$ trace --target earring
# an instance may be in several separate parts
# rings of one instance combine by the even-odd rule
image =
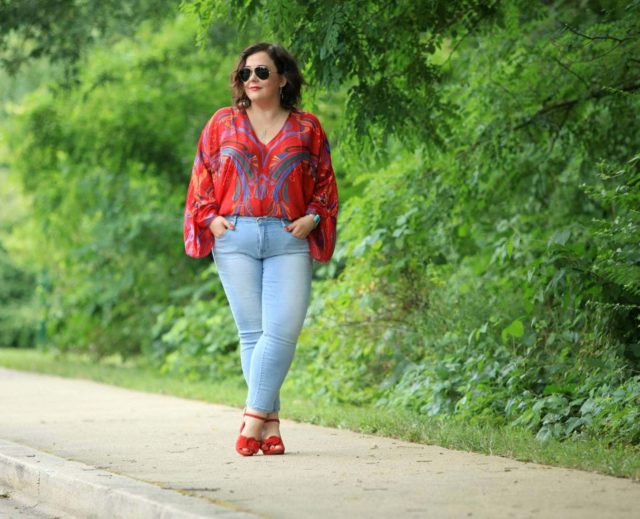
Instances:
[[[283,88],[284,87],[280,87],[280,97],[281,101],[284,101]]]

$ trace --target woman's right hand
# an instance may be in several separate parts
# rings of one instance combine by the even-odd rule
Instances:
[[[215,238],[219,238],[220,237],[227,232],[228,229],[234,230],[234,225],[222,216],[217,216],[211,223],[209,227]]]

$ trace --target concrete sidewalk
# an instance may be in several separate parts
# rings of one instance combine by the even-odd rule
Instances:
[[[206,507],[191,517],[254,516],[282,519],[303,517],[316,518],[406,517],[451,518],[465,517],[482,518],[637,518],[639,513],[640,485],[629,480],[470,453],[282,420],[281,428],[287,455],[242,457],[233,451],[241,417],[241,410],[202,402],[129,390],[89,381],[19,372],[0,368],[0,438],[20,445],[16,446],[0,441],[0,482],[11,464],[21,462],[15,450],[22,446],[40,450],[44,471],[47,454],[69,460],[67,469],[59,468],[57,475],[63,493],[66,473],[74,462],[88,468],[73,474],[92,474],[92,470],[143,486],[154,485],[153,501],[174,503],[178,492],[192,504]],[[76,499],[84,499],[82,485],[75,481]],[[166,509],[155,517],[174,517]],[[117,517],[118,508],[111,510],[109,517]]]

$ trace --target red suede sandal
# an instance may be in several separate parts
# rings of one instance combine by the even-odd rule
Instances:
[[[272,435],[261,442],[260,447],[264,455],[280,455],[285,453],[285,447],[281,437],[276,435]],[[265,422],[278,422],[279,424],[279,419],[276,418],[272,419],[266,419]]]
[[[236,443],[235,448],[238,453],[243,456],[251,456],[257,453],[261,448],[261,442],[253,437],[247,437],[240,434],[238,437]],[[247,416],[265,421],[267,417],[263,417],[253,414],[245,412],[243,414],[243,421],[240,430],[241,433],[245,425],[244,416]]]

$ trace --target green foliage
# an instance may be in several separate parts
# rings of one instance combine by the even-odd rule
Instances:
[[[378,2],[309,0],[278,2],[269,1],[183,0],[182,10],[198,14],[202,24],[201,33],[207,30],[211,23],[221,20],[236,22],[240,32],[259,19],[263,38],[280,42],[293,52],[302,65],[306,77],[311,84],[333,90],[343,86],[348,86],[348,101],[344,114],[347,124],[354,127],[359,136],[367,135],[382,142],[390,132],[408,140],[414,138],[433,141],[444,139],[449,121],[446,116],[451,110],[450,106],[441,103],[437,86],[440,79],[439,69],[431,60],[452,25],[457,31],[472,32],[481,20],[493,16],[496,10],[494,0],[481,0],[416,2],[409,0],[382,3]]]
[[[295,376],[299,388],[337,401],[366,402],[417,409],[430,416],[454,414],[472,421],[488,420],[534,430],[540,439],[603,434],[612,441],[638,443],[638,347],[640,335],[637,289],[638,243],[637,163],[639,106],[634,72],[628,68],[628,56],[639,50],[637,4],[615,18],[615,9],[599,20],[595,12],[562,8],[566,28],[559,32],[550,18],[512,6],[504,8],[505,31],[469,38],[450,60],[444,100],[458,104],[458,123],[444,150],[396,153],[390,166],[364,175],[362,196],[350,200],[341,216],[339,260],[345,265],[337,281],[322,287],[301,347],[303,371]]]
[[[214,263],[211,268],[204,270],[190,289],[191,296],[186,304],[169,306],[159,315],[153,330],[154,342],[150,359],[163,373],[182,374],[193,380],[207,378],[218,380],[242,376],[237,352],[238,344],[237,330],[231,313],[220,289]]]
[[[17,193],[16,187],[9,179],[8,172],[0,167],[0,345],[7,347],[24,347],[31,346],[36,339],[36,333],[39,317],[34,302],[35,296],[36,276],[34,270],[27,265],[22,264],[11,252],[11,244],[8,237],[12,227],[25,216],[20,205],[21,200]]]
[[[549,263],[567,276],[566,282],[579,286],[582,292],[576,297],[578,304],[583,300],[591,320],[594,337],[600,343],[614,341],[619,344],[620,351],[636,369],[640,371],[640,246],[637,238],[640,233],[640,177],[639,156],[635,155],[626,164],[604,161],[599,164],[599,182],[583,187],[589,198],[599,210],[599,214],[590,221],[566,230],[563,234],[554,236],[549,248],[550,252]]]
[[[71,70],[91,44],[98,41],[109,42],[116,35],[131,35],[135,26],[144,20],[156,20],[177,8],[177,3],[164,0],[139,0],[124,2],[113,0],[38,0],[37,4],[20,0],[0,0],[0,65],[13,75],[32,59],[47,56],[54,61],[63,62]]]
[[[637,58],[640,53],[640,4],[636,1],[539,4],[523,2],[400,2],[383,8],[377,3],[338,2],[328,10],[326,2],[227,2],[192,0],[182,8],[200,16],[200,35],[212,48],[206,56],[193,50],[195,18],[180,18],[155,32],[146,24],[132,37],[108,48],[95,47],[80,74],[77,89],[40,89],[14,111],[12,173],[19,175],[33,206],[28,219],[16,225],[10,237],[31,236],[20,258],[38,270],[49,338],[60,348],[76,348],[97,354],[142,352],[164,372],[195,378],[240,378],[235,330],[220,287],[211,269],[196,277],[193,259],[184,258],[180,228],[182,205],[198,132],[214,109],[227,103],[226,82],[232,61],[219,55],[232,38],[211,20],[233,20],[251,36],[281,41],[299,56],[309,82],[338,91],[322,100],[332,126],[343,112],[347,137],[331,148],[341,183],[349,187],[341,201],[338,244],[333,262],[317,269],[313,299],[290,380],[298,394],[326,401],[411,409],[435,418],[450,416],[533,431],[539,440],[600,436],[612,442],[640,443],[640,244],[638,240],[640,109]],[[28,293],[33,278],[22,276],[14,256],[0,267]],[[274,27],[260,34],[257,27]]]
[[[81,348],[99,357],[117,350],[126,356],[148,348],[151,343],[150,331],[157,316],[170,301],[174,290],[193,277],[193,262],[183,254],[181,216],[184,200],[184,184],[191,168],[197,135],[215,107],[226,101],[226,68],[222,57],[192,52],[193,22],[183,17],[157,31],[150,25],[143,25],[133,40],[124,40],[110,48],[95,49],[79,77],[80,85],[70,91],[44,87],[28,96],[12,123],[12,170],[19,175],[32,204],[28,229],[18,224],[13,232],[32,237],[29,261],[47,272],[51,284],[43,300],[48,337],[60,349]],[[220,85],[218,92],[211,88],[212,83]]]
[[[29,346],[34,343],[36,332],[36,318],[33,314],[33,307],[28,304],[31,300],[35,284],[34,274],[23,270],[14,263],[0,240],[0,345],[5,346],[22,347]]]

